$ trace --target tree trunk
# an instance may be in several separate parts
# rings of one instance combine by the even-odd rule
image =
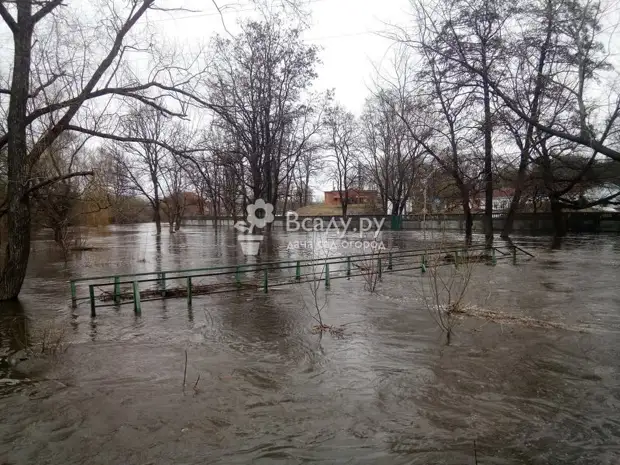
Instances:
[[[469,202],[469,195],[463,194],[462,204],[464,213],[465,221],[465,235],[467,244],[470,244],[472,240],[473,228],[473,218],[470,207]]]
[[[158,200],[156,199],[154,203],[154,216],[153,218],[156,225],[156,230],[157,234],[161,234],[161,218],[160,205]]]
[[[307,206],[309,202],[309,186],[310,174],[309,169],[306,173],[305,183],[304,188],[304,201],[302,206]]]
[[[564,237],[566,234],[566,229],[562,212],[562,208],[560,204],[556,198],[550,196],[550,202],[554,232],[554,237]]]
[[[490,92],[488,81],[486,79],[483,81],[484,99],[484,152],[485,150],[484,163],[485,195],[484,230],[485,234],[485,243],[490,246],[493,242],[493,190],[492,167],[492,127],[491,123]],[[486,69],[486,57],[483,50],[483,65]]]
[[[285,215],[287,211],[288,205],[288,195],[287,193],[284,197],[283,203],[282,214]],[[276,214],[275,210],[274,213],[275,214]]]
[[[63,240],[63,235],[62,228],[59,226],[57,226],[53,228],[54,236],[54,240],[57,244],[61,244]]]
[[[30,240],[31,220],[28,196],[22,198],[25,193],[22,187],[9,182],[7,193],[10,200],[7,218],[8,228],[7,244],[2,274],[0,278],[0,300],[8,300],[17,298],[25,278],[30,249]],[[9,163],[10,167],[15,163]]]
[[[219,224],[218,223],[219,206],[217,200],[218,199],[214,197],[212,200],[213,226],[217,228]]]
[[[32,32],[35,25],[31,18],[32,3],[28,1],[16,2],[17,14],[17,26],[14,32],[14,56],[13,73],[7,123],[8,134],[7,171],[7,197],[8,201],[7,220],[8,235],[3,268],[0,277],[0,300],[17,299],[25,277],[29,258],[31,221],[28,188],[30,175],[26,129],[26,119],[30,78]]]
[[[513,230],[514,220],[520,204],[524,183],[525,185],[525,177],[527,165],[527,157],[522,154],[518,170],[517,181],[515,187],[515,191],[513,195],[507,216],[506,216],[501,235],[501,238],[508,238]]]
[[[472,241],[473,227],[473,217],[470,209],[468,208],[466,212],[465,213],[465,230],[466,242],[470,245]]]

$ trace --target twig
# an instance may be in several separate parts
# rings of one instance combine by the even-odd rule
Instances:
[[[205,319],[210,319],[211,325],[212,326],[214,325],[214,321],[212,316],[210,312],[205,308],[206,309],[203,309],[205,317]]]
[[[199,382],[200,378],[200,374],[199,374],[197,379],[194,385],[193,389],[196,393],[197,391],[197,386]]]
[[[183,389],[185,388],[186,384],[187,366],[188,359],[187,350],[185,350],[185,359],[184,372],[183,385]]]
[[[477,456],[476,440],[473,441],[474,449],[474,453],[475,465],[478,465]]]

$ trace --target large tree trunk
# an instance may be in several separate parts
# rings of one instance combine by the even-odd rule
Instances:
[[[16,2],[18,25],[14,32],[14,55],[13,74],[7,122],[8,138],[7,177],[8,181],[7,194],[8,202],[7,221],[8,233],[3,268],[0,277],[0,300],[7,300],[17,298],[25,277],[30,251],[30,237],[31,221],[28,190],[30,171],[28,159],[26,129],[26,118],[29,89],[32,33],[34,24],[31,20],[31,1]]]
[[[513,230],[514,220],[520,204],[524,184],[525,184],[526,171],[528,163],[527,158],[527,154],[522,153],[517,175],[517,179],[515,187],[515,191],[512,198],[508,213],[505,219],[501,236],[504,239],[509,237]]]
[[[161,217],[160,204],[158,200],[156,199],[154,203],[154,214],[153,218],[156,225],[156,230],[157,234],[161,234]]]
[[[484,100],[484,168],[485,190],[485,203],[484,222],[485,242],[489,247],[493,242],[493,190],[492,167],[492,127],[490,101],[490,91],[488,82],[485,78],[483,82]],[[487,71],[485,50],[483,47],[483,65]]]
[[[554,232],[554,237],[564,237],[566,234],[566,229],[563,216],[562,209],[561,205],[555,197],[550,197],[550,202],[552,217]]]
[[[7,300],[17,298],[24,280],[29,259],[31,220],[28,196],[24,196],[24,189],[10,182],[7,193],[9,197],[7,246],[5,252],[5,258],[2,273],[0,277],[0,300]]]
[[[465,235],[467,244],[470,244],[472,240],[473,228],[473,218],[471,210],[469,203],[469,199],[463,201],[463,206],[465,221]]]

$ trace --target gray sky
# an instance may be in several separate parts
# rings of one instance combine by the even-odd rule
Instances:
[[[368,94],[367,86],[372,83],[375,65],[380,66],[391,59],[391,41],[380,36],[381,32],[387,30],[386,23],[405,25],[411,18],[407,16],[410,9],[409,0],[309,0],[310,17],[306,19],[310,26],[304,35],[304,40],[322,47],[320,55],[322,62],[318,70],[319,77],[316,82],[316,90],[335,88],[336,100],[358,115]],[[172,41],[190,48],[202,43],[206,44],[214,34],[226,34],[222,20],[229,31],[234,34],[238,30],[236,26],[238,19],[247,19],[257,16],[248,0],[222,0],[218,2],[224,15],[219,15],[213,3],[208,0],[185,0],[182,6],[198,12],[149,13],[154,25]],[[179,5],[179,1],[167,0],[166,5]]]
[[[305,41],[321,47],[320,56],[322,63],[317,70],[318,77],[315,83],[315,90],[335,89],[335,100],[359,116],[376,72],[376,67],[388,66],[393,55],[392,41],[381,36],[382,32],[388,29],[390,23],[405,26],[411,21],[409,0],[309,0],[310,17],[305,19],[309,26],[303,37]],[[237,21],[259,16],[248,0],[219,0],[218,4],[223,12],[221,16],[210,0],[186,0],[182,6],[197,12],[149,13],[149,18],[162,35],[178,45],[182,45],[185,53],[206,43],[216,34],[226,35],[228,31],[233,34],[238,33]],[[332,189],[332,183],[323,175],[312,182],[315,200],[323,200],[323,191]],[[178,1],[168,0],[166,4],[178,6]]]

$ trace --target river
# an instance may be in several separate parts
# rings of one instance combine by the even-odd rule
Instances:
[[[568,236],[560,249],[550,250],[548,237],[518,237],[514,241],[536,255],[534,260],[501,261],[495,266],[475,266],[471,283],[471,305],[478,312],[460,317],[449,346],[425,306],[418,289],[424,277],[417,271],[385,274],[374,295],[366,291],[360,278],[333,281],[323,316],[326,323],[343,329],[341,337],[313,332],[314,321],[304,304],[310,292],[304,285],[282,287],[267,294],[246,289],[237,293],[195,297],[190,310],[184,298],[142,303],[142,316],[136,316],[130,305],[101,309],[93,320],[86,305],[71,309],[68,281],[73,277],[230,264],[242,259],[232,230],[194,227],[156,238],[153,225],[132,225],[90,231],[87,244],[95,249],[73,253],[67,263],[45,233],[34,241],[28,275],[19,304],[2,304],[0,315],[0,346],[4,354],[0,382],[0,464],[119,464],[382,464],[620,464],[620,285],[620,236]],[[29,335],[42,334],[51,324],[66,331],[62,354],[32,367],[27,375],[9,366],[8,358]],[[284,259],[293,253],[286,245],[299,237],[275,230],[267,242],[268,259]],[[412,248],[425,245],[421,232],[382,233],[392,243]]]

